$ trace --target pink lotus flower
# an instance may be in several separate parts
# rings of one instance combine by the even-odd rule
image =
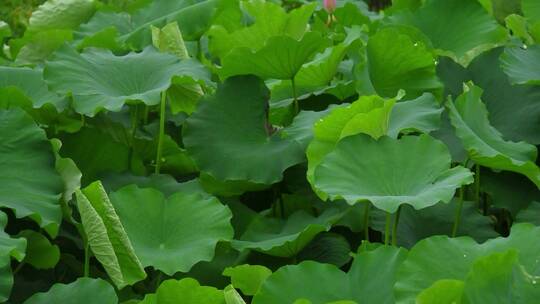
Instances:
[[[330,14],[331,14],[335,11],[336,7],[336,0],[323,0],[323,4],[326,11]]]

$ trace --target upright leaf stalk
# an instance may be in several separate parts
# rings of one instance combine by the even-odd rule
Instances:
[[[155,174],[159,174],[160,172],[162,160],[162,151],[163,141],[165,129],[165,122],[166,116],[165,118],[166,102],[166,91],[163,91],[161,96],[160,111],[160,120],[159,129],[158,140],[157,151],[155,169]]]

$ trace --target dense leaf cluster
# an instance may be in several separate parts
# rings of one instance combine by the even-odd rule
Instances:
[[[540,303],[540,169],[537,158],[540,135],[540,4],[538,0],[401,0],[373,1],[157,0],[77,0],[11,1],[0,5],[0,111],[0,302],[19,303],[263,304],[464,303]]]

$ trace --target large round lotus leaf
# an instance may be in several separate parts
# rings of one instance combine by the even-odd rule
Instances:
[[[425,238],[436,235],[451,235],[454,223],[454,216],[457,205],[458,199],[456,198],[447,204],[439,204],[420,210],[415,210],[410,206],[403,206],[401,210],[400,215],[397,232],[397,245],[409,248],[413,247],[417,242]],[[477,208],[477,204],[469,201],[464,201],[461,213],[461,220],[457,232],[458,236],[466,235],[470,236],[480,243],[499,235],[494,229],[494,222],[491,217],[483,216]],[[378,231],[384,232],[386,215],[380,211],[375,210],[370,213],[370,227]]]
[[[444,1],[434,0],[427,0],[423,6],[414,12],[403,11],[393,16],[392,22],[414,26],[421,30],[431,41],[434,48],[438,49],[442,54],[447,55],[453,58],[458,62],[466,66],[476,56],[482,52],[497,46],[505,40],[507,36],[505,29],[499,25],[477,1],[463,0]]]
[[[384,137],[377,140],[362,134],[342,139],[336,146],[334,150],[326,156],[315,170],[314,175],[314,183],[317,190],[326,194],[331,200],[344,199],[351,205],[361,201],[370,201],[375,207],[394,214],[401,204],[409,204],[418,210],[434,205],[441,201],[445,203],[449,202],[458,187],[473,182],[472,173],[467,169],[460,166],[450,169],[451,157],[446,146],[442,143],[426,135],[416,136],[405,136],[398,140]]]
[[[462,93],[463,83],[471,80],[485,91],[482,98],[486,105],[488,111],[491,124],[504,135],[504,138],[515,141],[524,140],[533,144],[540,144],[540,102],[540,86],[512,85],[500,66],[499,58],[504,49],[498,48],[485,53],[479,56],[465,69],[457,64],[450,60],[441,60],[438,66],[438,74],[445,84],[446,91],[445,95],[451,94],[455,97]]]
[[[295,300],[302,299],[308,300],[315,304],[323,304],[343,300],[351,300],[361,303],[372,303],[391,304],[395,302],[392,290],[395,280],[395,275],[397,268],[403,261],[407,255],[406,250],[393,247],[382,246],[374,250],[357,253],[349,272],[345,273],[333,265],[317,263],[310,261],[303,262],[297,265],[287,266],[281,268],[266,279],[260,290],[253,299],[253,304],[294,303]]]
[[[277,36],[270,38],[260,50],[253,52],[249,47],[235,48],[222,59],[222,67],[220,74],[222,78],[226,78],[237,75],[256,75],[264,79],[293,79],[303,65],[318,52],[328,45],[328,41],[323,38],[319,32],[308,32],[300,40],[296,40],[288,36]]]
[[[42,75],[42,71],[38,69],[34,69],[18,67],[0,67],[0,105],[4,103],[11,103],[15,102],[24,103],[24,101],[19,102],[17,99],[19,99],[17,93],[22,94],[22,97],[29,100],[34,108],[39,108],[46,104],[51,104],[59,110],[63,110],[67,106],[67,102],[59,96],[49,91]]]
[[[77,304],[83,303],[88,304],[118,304],[118,299],[115,290],[109,283],[101,279],[84,278],[80,278],[69,284],[54,284],[48,292],[34,294],[34,295],[24,302],[24,304],[41,304],[54,303]]]
[[[533,45],[525,49],[517,47],[508,47],[500,58],[502,67],[504,71],[508,76],[513,84],[517,84],[540,85],[540,45]]]
[[[62,217],[59,201],[63,188],[63,182],[55,170],[55,159],[51,144],[48,140],[44,131],[38,127],[32,119],[20,109],[15,108],[10,110],[0,110],[0,206],[13,209],[17,218],[29,217],[35,221],[52,236],[56,236]]]
[[[21,262],[25,256],[26,242],[25,238],[11,238],[8,234],[4,232],[4,229],[7,224],[7,218],[6,214],[0,211],[0,301],[2,302],[6,301],[9,297],[13,283],[13,280],[11,268],[11,256]]]
[[[231,77],[219,87],[216,94],[201,101],[197,110],[186,121],[183,140],[188,151],[194,159],[201,170],[220,180],[227,181],[247,181],[263,184],[271,184],[281,180],[283,171],[291,166],[302,162],[304,155],[303,150],[297,142],[287,139],[282,139],[278,131],[274,133],[271,126],[267,124],[268,91],[261,80],[252,76]]]
[[[397,282],[394,288],[397,303],[415,303],[415,298],[419,293],[439,280],[445,279],[464,280],[471,269],[472,265],[479,258],[497,252],[505,251],[509,249],[517,250],[519,254],[519,259],[525,270],[533,276],[538,276],[540,272],[540,261],[537,256],[540,249],[540,228],[529,224],[517,224],[513,226],[509,237],[492,239],[482,244],[477,243],[468,237],[449,238],[445,236],[434,236],[421,241],[411,249],[407,258],[399,268],[397,274]]]
[[[406,90],[407,96],[414,97],[420,96],[423,92],[428,91],[435,92],[441,89],[442,85],[436,77],[435,60],[433,56],[426,48],[422,42],[415,42],[409,37],[392,28],[387,28],[379,31],[369,39],[367,50],[367,54],[369,77],[374,88],[379,95],[386,97],[395,97],[400,89]]]
[[[294,213],[285,220],[276,218],[270,218],[258,215],[254,217],[247,227],[245,232],[237,239],[232,242],[232,247],[238,250],[253,249],[271,255],[281,257],[289,257],[294,256],[300,252],[320,232],[327,231],[341,218],[342,214],[335,209],[329,209],[318,217],[315,217],[303,211],[298,211]]]
[[[73,106],[78,113],[92,116],[104,109],[111,111],[119,111],[125,103],[141,101],[147,105],[157,105],[160,101],[160,93],[170,87],[173,77],[187,78],[199,81],[207,80],[207,72],[201,64],[193,60],[186,60],[180,61],[173,55],[157,52],[153,47],[148,47],[140,53],[132,53],[122,56],[117,56],[108,51],[93,49],[80,54],[70,46],[65,46],[57,52],[52,60],[47,62],[44,71],[44,77],[50,87],[58,92],[71,93],[74,100]]]
[[[376,138],[386,134],[388,129],[390,114],[395,101],[393,99],[388,100],[375,96],[363,96],[351,104],[334,108],[327,116],[320,119],[316,122],[313,128],[314,136],[306,151],[308,162],[307,180],[313,185],[313,175],[315,170],[326,155],[332,151],[340,139],[348,135],[364,133]],[[327,197],[322,193],[316,193],[324,199]]]
[[[151,188],[141,189],[133,185],[123,188],[111,194],[111,200],[139,258],[143,266],[152,266],[171,276],[178,271],[185,272],[189,271],[193,265],[201,261],[209,261],[213,259],[215,247],[218,241],[232,239],[233,232],[230,222],[232,216],[230,210],[214,198],[205,198],[197,193],[190,194],[179,192],[172,195],[167,198],[160,192]]]
[[[467,92],[463,93],[454,103],[449,100],[447,103],[452,124],[456,130],[456,134],[461,140],[471,159],[478,164],[484,166],[499,170],[506,170],[520,173],[526,176],[540,188],[540,169],[535,163],[537,155],[537,150],[535,146],[522,142],[517,143],[503,140],[501,133],[491,126],[488,119],[488,113],[485,106],[481,101],[482,89],[475,86],[469,86]]]
[[[253,50],[257,50],[263,47],[269,38],[276,36],[286,35],[297,40],[301,39],[307,28],[307,24],[316,7],[315,3],[304,5],[287,13],[282,7],[270,1],[242,1],[242,8],[245,14],[250,16],[254,22],[250,25],[246,27],[241,27],[241,17],[243,12],[239,11],[240,17],[237,24],[219,25],[215,25],[209,30],[208,35],[210,39],[209,44],[209,49],[211,54],[217,57],[222,57],[235,48],[246,47]]]

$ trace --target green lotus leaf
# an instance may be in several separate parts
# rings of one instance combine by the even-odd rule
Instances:
[[[44,77],[50,87],[58,92],[71,93],[74,100],[74,109],[79,113],[86,115],[93,116],[103,109],[111,111],[120,111],[125,103],[141,101],[147,105],[157,105],[160,101],[160,93],[169,88],[174,77],[193,79],[199,81],[207,80],[207,72],[201,64],[193,60],[186,60],[180,61],[173,55],[160,53],[150,47],[139,53],[131,53],[124,56],[116,56],[109,51],[93,49],[80,54],[67,45],[56,52],[53,60],[47,62],[44,71]]]
[[[220,1],[211,0],[203,1],[198,0],[194,1],[189,1],[185,0],[179,1],[157,0],[152,2],[131,14],[122,12],[118,13],[110,12],[99,12],[87,23],[82,25],[78,30],[76,34],[76,38],[83,46],[102,46],[114,48],[118,48],[126,45],[131,48],[140,50],[152,43],[151,26],[161,27],[173,22],[177,22],[184,36],[188,40],[196,40],[206,31],[217,11]]]
[[[232,285],[228,285],[223,291],[225,299],[226,304],[246,304],[246,303],[242,297],[236,290]]]
[[[28,32],[32,32],[43,31],[53,29],[72,29],[78,26],[82,22],[87,20],[93,15],[95,8],[95,3],[91,0],[48,0],[37,8],[32,14],[29,21],[30,26],[27,29]]]
[[[513,303],[534,303],[540,296],[540,286],[537,282],[540,277],[530,275],[519,263],[518,252],[511,249],[501,253],[494,253],[488,256],[478,259],[472,266],[471,270],[466,278],[463,293],[463,302],[468,303]]]
[[[392,291],[396,280],[396,274],[399,266],[403,263],[407,256],[407,250],[400,248],[380,245],[372,250],[359,251],[356,256],[348,273],[351,291],[354,299],[360,303],[364,301],[368,303],[386,303],[388,304],[395,303],[394,295]],[[380,292],[372,292],[377,289]],[[384,267],[385,271],[381,271]]]
[[[270,218],[259,215],[254,217],[239,238],[232,241],[233,248],[240,250],[251,249],[265,253],[273,256],[282,257],[289,257],[294,256],[300,252],[320,232],[327,231],[341,218],[342,214],[337,209],[328,209],[317,218],[303,211],[298,211],[289,216],[287,219]]]
[[[349,105],[343,105],[334,109],[325,117],[316,122],[314,126],[314,137],[307,149],[306,154],[308,162],[307,180],[314,186],[314,172],[325,156],[333,150],[340,139],[348,135],[363,133],[371,136],[377,138],[387,133],[391,111],[395,101],[392,99],[388,100],[375,96],[362,96],[356,101]],[[318,194],[321,198],[326,199],[326,195],[320,191]]]
[[[323,263],[336,265],[338,267],[342,267],[350,261],[351,257],[351,248],[347,239],[340,234],[329,232],[324,232],[319,234],[298,254],[297,259],[298,261],[310,260]]]
[[[454,223],[454,217],[448,215],[453,215],[457,207],[457,197],[448,204],[439,204],[420,210],[415,210],[410,206],[403,206],[400,212],[400,216],[397,231],[397,244],[406,248],[411,248],[418,242],[425,238],[436,235],[451,235]],[[500,235],[494,229],[495,222],[488,216],[483,216],[477,208],[477,204],[469,201],[464,201],[461,211],[461,218],[457,233],[458,236],[470,236],[480,243]],[[370,228],[384,233],[385,229],[385,216],[384,212],[373,210],[370,215]]]
[[[540,85],[540,72],[538,71],[540,68],[540,46],[536,45],[533,45],[524,49],[517,47],[507,47],[500,58],[501,62],[501,67],[508,76],[511,82],[515,84]]]
[[[0,301],[4,302],[8,300],[11,290],[13,284],[13,280],[11,268],[11,257],[13,257],[20,262],[24,259],[27,242],[24,238],[12,238],[6,233],[4,231],[8,219],[6,214],[0,211]]]
[[[359,304],[355,301],[343,300],[339,300],[337,301],[327,302],[324,304]],[[292,304],[313,304],[311,301],[304,299],[298,299]]]
[[[102,279],[84,278],[80,278],[69,284],[54,284],[47,292],[34,294],[34,295],[24,302],[24,304],[37,304],[54,303],[77,304],[81,303],[94,304],[115,304],[119,302],[114,288],[108,283]]]
[[[439,129],[441,118],[441,114],[444,109],[431,93],[426,93],[421,96],[413,100],[399,102],[394,105],[391,112],[388,129],[388,136],[395,138],[401,133],[399,132],[411,130],[426,133]]]
[[[300,111],[295,117],[293,121],[289,126],[285,127],[281,133],[283,137],[292,139],[299,143],[305,150],[314,137],[314,127],[315,123],[324,117],[329,114],[330,110],[335,107],[330,106],[327,110],[321,111]]]
[[[383,137],[377,140],[363,134],[343,138],[336,146],[334,150],[326,156],[315,170],[314,175],[314,185],[317,190],[326,194],[331,200],[344,199],[351,205],[363,201],[370,201],[375,207],[390,213],[395,213],[401,204],[408,204],[419,210],[436,204],[441,201],[447,204],[454,195],[456,189],[463,185],[473,183],[472,174],[469,170],[460,166],[450,169],[451,157],[446,146],[442,143],[426,135],[417,136],[405,136],[398,140],[387,137]]]
[[[0,173],[0,206],[13,209],[17,218],[29,217],[47,231],[52,237],[56,236],[62,217],[59,201],[63,188],[62,180],[55,170],[55,160],[51,145],[46,136],[45,131],[38,127],[31,117],[17,107],[9,110],[0,110],[0,160]]]
[[[387,97],[395,97],[401,88],[406,91],[408,97],[417,97],[427,91],[435,93],[441,89],[442,85],[437,78],[435,68],[435,59],[425,46],[421,41],[414,41],[408,36],[401,33],[397,30],[393,28],[386,28],[379,31],[369,39],[367,47],[367,56],[369,76],[374,89],[380,96]]]
[[[199,179],[195,179],[180,183],[172,176],[164,174],[145,176],[139,176],[128,174],[109,174],[103,178],[102,183],[109,192],[115,192],[124,187],[133,184],[137,185],[140,188],[153,188],[159,191],[168,197],[177,192],[194,193],[198,193],[205,197],[210,195],[204,191],[202,187]]]
[[[303,99],[311,94],[319,95],[323,92],[331,90],[335,86],[331,83],[339,69],[342,62],[347,53],[352,51],[360,44],[365,34],[363,29],[359,27],[354,27],[347,31],[347,37],[342,43],[328,48],[321,53],[315,55],[314,59],[302,65],[295,76],[295,84],[296,94],[299,99]],[[275,108],[289,105],[294,100],[291,80],[287,79],[269,84],[271,91],[271,106]]]
[[[222,240],[227,241],[233,237],[233,231],[230,221],[232,215],[229,209],[221,204],[216,198],[211,197],[205,198],[201,194],[178,192],[166,198],[161,192],[151,188],[141,189],[133,185],[123,188],[111,194],[111,200],[141,262],[144,267],[151,266],[169,275],[179,272],[187,272],[198,262],[212,260],[217,242]]]
[[[540,5],[537,1],[531,0],[522,0],[522,10],[525,17],[535,22],[540,21]]]
[[[165,280],[158,288],[155,295],[155,302],[148,301],[143,301],[140,303],[149,304],[151,303],[168,304],[180,303],[185,304],[197,304],[201,303],[210,304],[225,304],[225,300],[223,292],[213,287],[202,286],[195,280],[191,278],[187,278],[180,280]]]
[[[37,232],[30,230],[23,230],[16,236],[25,238],[27,242],[26,253],[24,260],[24,262],[29,264],[38,269],[47,269],[54,268],[58,262],[60,258],[60,250],[58,246],[50,243],[50,241],[43,235]]]
[[[222,84],[214,95],[203,100],[195,112],[187,119],[183,132],[183,141],[188,151],[195,161],[200,170],[220,180],[227,181],[248,181],[261,184],[271,184],[280,180],[285,169],[303,161],[303,152],[299,144],[291,140],[281,138],[279,133],[272,134],[271,127],[267,125],[267,110],[268,91],[261,80],[252,76],[241,76],[228,79]]]
[[[443,304],[462,303],[515,303],[534,303],[540,295],[540,288],[536,282],[539,278],[528,274],[519,263],[517,251],[511,249],[501,253],[496,253],[477,259],[472,266],[471,270],[464,281],[456,280],[440,280],[436,282],[430,287],[422,291],[416,299],[416,303],[439,303]]]
[[[312,94],[318,94],[328,88],[331,82],[338,70],[339,65],[342,61],[346,53],[347,48],[342,44],[328,48],[323,52],[315,55],[314,59],[304,64],[297,72],[295,76],[295,82],[297,98],[302,99]],[[272,107],[282,107],[291,104],[294,100],[291,80],[289,79],[268,84],[271,90],[271,102]]]
[[[81,190],[76,190],[77,205],[88,244],[97,260],[102,264],[110,278],[119,289],[123,288],[127,285],[131,285],[145,278],[146,274],[137,256],[136,256],[131,243],[118,216],[113,207],[101,183],[98,181],[91,184],[87,187]]]
[[[521,210],[525,209],[534,201],[540,201],[540,189],[532,182],[522,175],[513,172],[503,171],[496,173],[489,170],[485,170],[480,173],[482,174],[480,185],[482,191],[488,194],[494,207],[507,209],[514,217]]]
[[[71,200],[75,191],[81,187],[81,183],[82,173],[72,159],[68,158],[63,158],[59,153],[62,144],[60,140],[56,139],[51,139],[51,144],[52,144],[56,159],[55,167],[62,180],[64,184],[64,191],[62,195],[62,201],[66,204]],[[64,212],[64,216],[66,215]]]
[[[310,301],[314,304],[322,304],[342,300],[356,301],[360,303],[376,303],[389,304],[394,303],[392,288],[395,281],[394,277],[398,266],[402,263],[407,254],[406,250],[393,247],[382,246],[374,250],[358,253],[349,272],[345,273],[333,265],[312,262],[308,261],[295,265],[286,266],[273,273],[263,284],[260,290],[253,299],[253,304],[292,303],[296,300],[303,299]],[[382,267],[386,271],[381,271]]]
[[[323,38],[319,32],[308,32],[299,40],[286,36],[276,36],[269,38],[264,46],[257,51],[253,51],[247,47],[233,49],[227,55],[222,58],[221,63],[222,67],[219,73],[222,79],[237,75],[247,75],[252,74],[264,79],[293,79],[303,65],[317,53],[322,50],[328,45],[328,41]]]
[[[13,39],[9,41],[11,56],[12,58],[16,58],[15,61],[17,65],[32,65],[41,64],[45,61],[58,49],[64,44],[72,40],[72,35],[71,30],[63,29],[54,29],[56,30],[40,31],[19,39]]]
[[[303,36],[306,30],[308,22],[316,7],[315,3],[302,6],[287,13],[282,7],[277,4],[270,2],[258,0],[242,1],[242,9],[255,21],[249,26],[240,28],[236,30],[230,31],[221,25],[213,26],[208,33],[210,39],[209,44],[209,49],[211,54],[220,58],[226,55],[235,48],[247,47],[254,51],[261,49],[270,37],[285,35],[297,40]]]
[[[538,217],[538,215],[540,211],[540,203],[536,201],[534,201],[525,209],[520,211],[516,216],[515,218],[515,222],[522,223],[531,223],[537,226],[540,226],[540,217]]]
[[[507,36],[505,29],[496,22],[477,1],[461,0],[449,1],[427,0],[424,5],[414,12],[402,11],[392,17],[392,23],[411,25],[416,27],[422,31],[431,41],[434,48],[438,50],[442,55],[446,55],[452,57],[456,61],[465,66],[469,64],[471,60],[481,53],[502,44],[505,40]]]
[[[422,240],[411,249],[406,260],[402,263],[397,273],[397,282],[393,289],[397,303],[415,303],[415,299],[421,291],[431,286],[436,282],[443,279],[460,280],[464,281],[471,270],[475,261],[479,258],[498,252],[514,249],[519,252],[519,260],[524,270],[534,276],[539,275],[537,252],[540,248],[540,229],[530,224],[515,224],[508,238],[501,237],[489,240],[482,244],[477,243],[468,237],[449,238],[445,236],[435,236]]]
[[[91,0],[51,0],[45,2],[34,11],[30,17],[28,28],[22,38],[10,41],[12,57],[16,58],[16,62],[20,64],[30,64],[41,63],[46,59],[65,42],[72,40],[72,31],[82,23],[86,22],[94,13],[96,8],[95,2]]]
[[[3,43],[5,38],[11,37],[12,33],[10,26],[6,22],[2,21],[0,21],[0,42]]]
[[[529,32],[527,20],[524,16],[513,14],[505,18],[506,27],[511,31],[512,35],[520,39],[528,45],[534,44],[534,39]]]
[[[521,12],[521,0],[478,0],[490,14],[494,16],[499,23],[503,24],[506,17],[511,14],[516,14]]]
[[[416,304],[444,304],[461,303],[462,295],[464,286],[464,282],[460,280],[443,279],[436,282],[428,288],[424,290],[416,297]]]
[[[177,23],[173,22],[160,29],[152,26],[152,36],[153,44],[159,51],[166,52],[173,54],[182,60],[188,59],[190,58],[187,50],[180,30]],[[176,114],[180,112],[191,114],[196,108],[197,103],[204,93],[200,85],[196,83],[187,83],[185,84],[173,84],[168,91],[169,103],[172,113]]]
[[[449,110],[450,117],[452,124],[456,130],[456,134],[461,140],[471,159],[477,164],[491,168],[501,170],[506,170],[520,173],[526,176],[540,188],[540,169],[535,163],[537,155],[536,147],[524,142],[517,143],[504,140],[499,132],[489,124],[488,113],[485,105],[481,102],[482,89],[473,85],[468,87],[468,91],[464,93],[453,103],[449,100],[446,105]]]
[[[223,272],[223,275],[231,278],[231,284],[236,288],[240,289],[243,294],[251,296],[255,295],[258,291],[263,283],[273,272],[265,266],[244,264],[239,266],[231,267],[226,268]]]
[[[64,109],[67,105],[66,100],[55,94],[49,91],[42,75],[42,71],[38,69],[34,69],[17,67],[6,67],[2,66],[0,69],[0,105],[6,103],[8,104],[13,102],[24,105],[26,100],[30,101],[30,104],[35,108],[41,108],[46,104],[50,104],[60,111]],[[18,99],[23,99],[19,103]]]
[[[164,134],[162,141],[161,168],[160,172],[164,173],[179,174],[187,174],[199,171],[194,162],[185,149],[181,148],[175,140],[171,136]],[[142,159],[144,163],[155,163],[158,143],[157,133],[152,140],[148,140],[148,138],[136,138],[133,145],[134,152]]]
[[[128,33],[131,29],[131,15],[125,12],[115,13],[99,10],[93,16],[87,23],[81,25],[73,34],[74,43],[78,49],[84,49],[88,47],[97,47],[107,49],[114,51],[120,51],[126,48],[124,42],[117,37],[123,33]]]
[[[104,173],[122,172],[129,168],[130,160],[128,147],[115,141],[111,136],[95,128],[86,127],[74,134],[62,134],[60,138],[62,142],[62,146],[60,150],[60,155],[70,158],[75,162],[82,173],[81,184],[84,186],[98,179]],[[140,163],[140,160],[135,161]]]
[[[455,97],[461,94],[463,89],[463,83],[471,80],[485,91],[482,97],[488,110],[490,123],[509,140],[518,141],[524,140],[533,144],[540,144],[540,125],[537,120],[540,115],[540,103],[537,102],[540,97],[540,86],[512,85],[500,66],[499,57],[505,48],[498,48],[485,53],[477,57],[466,70],[449,60],[441,60],[438,66],[439,77],[443,80],[448,91],[445,95],[451,94]]]
[[[336,300],[350,299],[350,292],[349,279],[346,273],[333,265],[317,263],[312,261],[306,261],[297,265],[293,265],[282,267],[270,276],[263,284],[260,290],[253,299],[253,304],[293,303],[298,299],[305,299],[310,301],[315,304],[321,304]]]

